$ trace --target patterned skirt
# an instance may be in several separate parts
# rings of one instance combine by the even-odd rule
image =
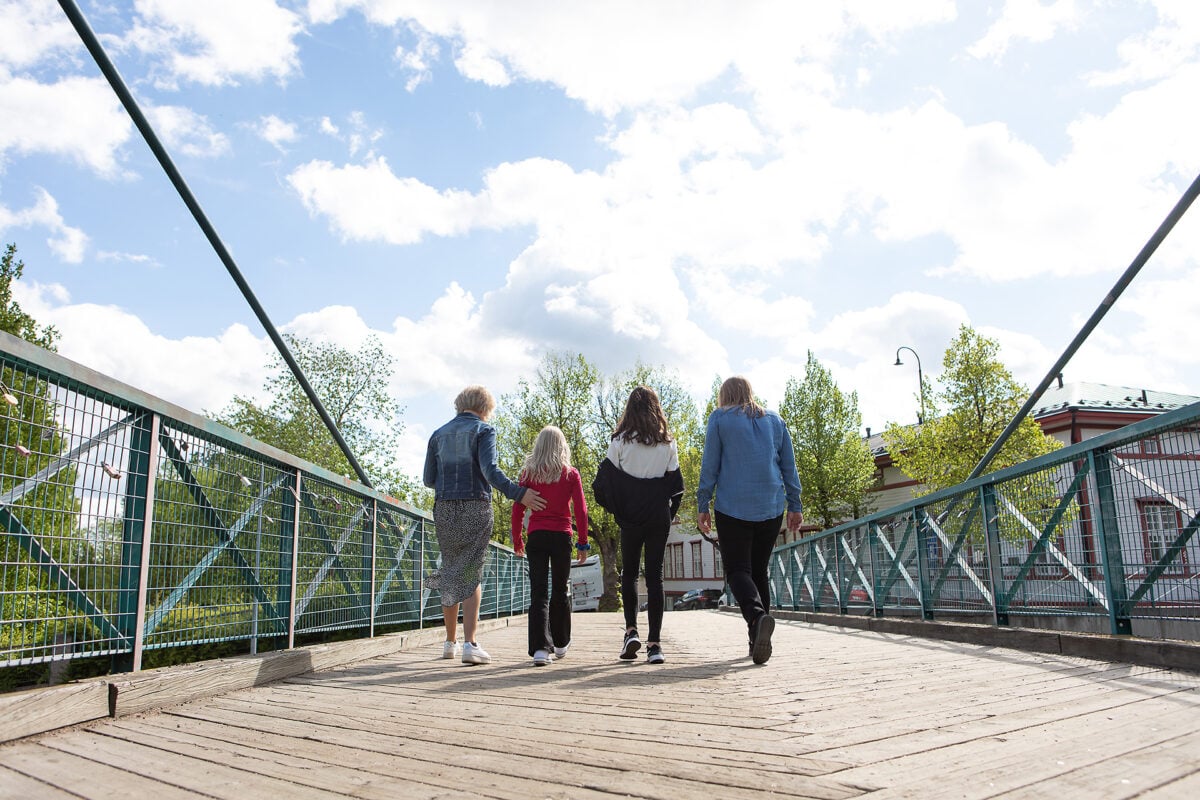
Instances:
[[[473,593],[480,584],[485,559],[493,528],[492,504],[486,500],[449,500],[441,499],[436,501],[433,513],[441,560],[440,569],[430,577],[430,586],[440,590],[442,606],[454,606]]]

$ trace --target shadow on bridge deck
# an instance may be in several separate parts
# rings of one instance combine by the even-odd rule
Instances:
[[[440,659],[441,645],[421,636],[406,650],[152,712],[94,722],[0,746],[0,797],[178,797],[579,798],[646,797],[670,800],[698,797],[937,797],[1058,796],[1175,798],[1200,796],[1200,675],[872,631],[847,631],[784,619],[776,629],[774,658],[758,667],[746,658],[745,628],[738,614],[699,611],[667,614],[664,630],[665,665],[617,661],[623,624],[617,614],[576,614],[574,643],[566,659],[538,669],[526,658],[523,622],[488,630],[482,638],[495,663],[475,668]]]

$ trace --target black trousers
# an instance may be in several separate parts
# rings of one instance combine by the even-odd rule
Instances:
[[[637,586],[643,552],[645,559],[645,577],[647,589],[647,609],[649,626],[646,642],[659,642],[664,609],[663,566],[666,542],[670,531],[670,519],[663,521],[621,528],[622,564],[622,599],[626,628],[637,628],[638,600]]]
[[[531,604],[528,611],[528,647],[530,657],[538,650],[550,651],[553,647],[564,647],[571,641],[571,600],[569,594],[573,535],[567,532],[534,530],[528,533],[525,547],[531,590]]]
[[[769,562],[783,522],[783,515],[761,521],[746,521],[718,512],[714,515],[719,544],[727,580],[750,631],[757,619],[770,610]]]

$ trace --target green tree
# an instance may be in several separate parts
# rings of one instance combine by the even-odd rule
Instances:
[[[370,336],[356,352],[331,344],[284,335],[294,356],[345,440],[377,489],[424,508],[430,505],[428,493],[414,479],[396,466],[395,456],[403,429],[402,408],[387,391],[395,364],[378,339]],[[248,397],[238,396],[213,418],[248,435],[338,473],[353,476],[350,464],[283,360],[277,354],[264,381],[264,393],[272,399],[267,407],[261,407]]]
[[[80,503],[74,492],[78,470],[73,465],[58,469],[50,480],[29,480],[52,465],[65,450],[67,441],[56,415],[57,406],[48,382],[26,368],[6,366],[0,372],[0,424],[4,432],[0,456],[0,491],[11,496],[5,511],[10,525],[19,523],[25,532],[5,536],[0,547],[0,561],[16,567],[5,570],[0,589],[0,650],[17,650],[26,645],[51,641],[68,630],[83,631],[88,625],[61,593],[53,590],[48,572],[35,566],[29,548],[41,548],[36,560],[41,561],[45,555],[62,565],[97,564],[104,562],[102,544],[77,536]],[[13,299],[13,283],[22,277],[25,265],[16,258],[16,244],[8,244],[0,261],[0,330],[47,349],[55,351],[59,333],[51,326],[42,326]],[[86,570],[75,578],[84,589],[91,588],[107,574],[102,570]]]
[[[875,465],[869,449],[859,433],[861,418],[855,392],[843,393],[829,372],[809,350],[804,381],[789,378],[780,412],[787,425],[792,439],[806,513],[829,528],[844,520],[857,518],[870,511],[870,490],[875,482]]]
[[[24,270],[24,263],[16,258],[17,248],[14,242],[6,246],[3,256],[0,259],[0,329],[46,349],[54,351],[60,334],[53,326],[40,326],[33,317],[26,313],[12,297],[12,283],[21,278]]]
[[[945,353],[943,360],[942,389],[933,392],[929,402],[935,415],[920,426],[912,427],[891,423],[884,432],[884,440],[897,467],[922,484],[918,494],[924,495],[963,482],[1023,404],[1028,392],[998,359],[998,343],[963,325]],[[1062,444],[1045,435],[1033,417],[1025,417],[988,466],[988,471],[995,471],[1058,449]]]

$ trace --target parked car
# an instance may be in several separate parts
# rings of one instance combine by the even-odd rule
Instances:
[[[854,603],[871,603],[871,598],[864,588],[853,588],[848,595],[848,601]]]
[[[723,591],[719,589],[694,589],[686,592],[677,599],[674,604],[674,610],[689,610],[715,608],[719,606]]]

